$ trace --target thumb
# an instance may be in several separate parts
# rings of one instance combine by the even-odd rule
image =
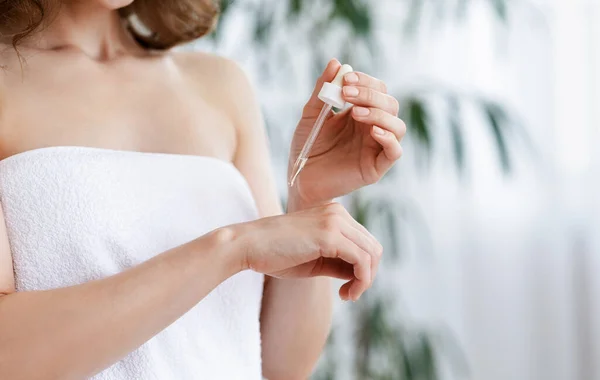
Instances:
[[[318,97],[320,91],[324,83],[333,81],[338,72],[342,65],[337,59],[331,59],[327,65],[322,75],[318,79],[315,87],[311,97],[305,107],[305,111],[309,111],[312,112],[316,110],[317,114],[322,109],[323,103]]]

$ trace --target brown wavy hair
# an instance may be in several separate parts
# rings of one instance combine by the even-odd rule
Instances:
[[[164,50],[199,38],[211,32],[215,26],[219,15],[219,6],[217,0],[135,0],[132,4],[120,10],[121,17],[127,17],[133,13],[154,33],[150,37],[138,35],[132,30],[133,35],[141,45],[149,49]],[[62,0],[0,0],[0,40],[10,40],[15,48],[22,41],[46,25],[50,23],[60,7]]]

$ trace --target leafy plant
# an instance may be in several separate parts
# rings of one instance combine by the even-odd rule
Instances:
[[[344,62],[358,63],[360,67],[373,67],[379,59],[377,42],[374,38],[374,27],[372,3],[368,0],[222,0],[222,17],[213,39],[218,43],[223,36],[223,27],[235,10],[242,12],[254,22],[251,26],[252,44],[247,43],[240,35],[240,50],[252,50],[254,58],[260,61],[261,70],[266,78],[280,72],[289,72],[293,70],[290,65],[298,51],[309,52],[313,59],[314,76],[318,76],[327,61],[334,55]],[[407,92],[399,89],[390,89],[403,105],[402,116],[410,127],[409,137],[413,138],[428,158],[436,149],[435,129],[449,127],[453,154],[458,169],[462,169],[466,163],[464,136],[462,129],[461,110],[473,105],[479,107],[497,146],[498,158],[503,170],[508,173],[511,167],[506,141],[509,126],[514,124],[510,114],[494,100],[478,94],[463,94],[442,86],[430,86],[426,88],[413,88]],[[424,27],[425,14],[434,13],[435,25],[439,25],[441,20],[462,21],[468,13],[469,7],[475,0],[405,0],[397,5],[407,9],[406,17],[400,23],[404,26],[397,31],[412,39],[418,29]],[[508,23],[508,5],[511,0],[476,0],[487,4],[499,23]],[[439,97],[443,97],[450,108],[445,122],[435,121],[432,103]]]
[[[397,308],[397,303],[390,292],[376,283],[373,289],[363,295],[358,303],[351,305],[348,310],[350,318],[354,323],[355,364],[353,370],[356,379],[381,380],[438,380],[440,365],[444,362],[457,374],[466,375],[469,370],[463,353],[449,331],[442,327],[434,328],[424,328],[410,322],[406,315],[402,320],[397,317],[402,314]],[[365,226],[378,227],[376,233],[386,235],[387,239],[383,239],[391,252],[384,265],[392,270],[396,268],[402,258],[397,233],[397,223],[401,221],[399,216],[409,214],[411,224],[415,224],[414,211],[407,210],[408,206],[394,199],[384,199],[367,200],[359,193],[352,197],[350,207],[356,220]],[[335,374],[340,370],[340,363],[347,362],[335,351],[335,342],[342,331],[334,329],[319,370],[313,380],[335,380],[341,378]]]
[[[319,74],[326,61],[335,54],[344,62],[359,63],[364,67],[371,67],[378,59],[378,49],[374,34],[374,21],[371,0],[223,0],[222,5],[222,20],[213,38],[218,45],[223,36],[223,25],[234,12],[243,12],[251,20],[252,44],[240,43],[240,50],[251,49],[267,76],[282,68],[289,70],[288,64],[298,50],[310,52],[315,74]],[[356,380],[438,380],[440,363],[447,357],[455,371],[465,373],[467,366],[459,348],[445,329],[423,329],[415,325],[399,311],[396,300],[388,296],[386,290],[375,287],[350,309],[354,332],[352,341],[356,358],[353,372]],[[448,128],[455,165],[460,171],[467,162],[465,133],[462,120],[462,110],[467,107],[478,107],[496,144],[499,162],[505,172],[509,172],[512,164],[509,153],[507,132],[514,123],[510,113],[500,104],[483,96],[462,94],[451,89],[436,86],[399,93],[398,97],[403,107],[401,115],[410,127],[410,134],[425,156],[429,158],[436,149],[436,128]],[[386,243],[386,268],[398,265],[402,257],[398,224],[407,216],[414,225],[419,214],[396,199],[369,199],[365,193],[358,191],[350,197],[350,210],[357,221],[379,234]],[[474,0],[406,0],[402,5],[407,12],[398,31],[408,38],[413,38],[426,19],[425,14],[434,14],[436,24],[446,20],[453,22],[464,20]],[[315,380],[337,380],[342,362],[336,352],[337,343],[345,331],[333,330]],[[476,0],[486,2],[500,24],[508,22],[510,0]],[[436,120],[432,110],[434,101],[440,99],[446,104],[445,121]],[[332,49],[331,39],[337,42],[338,50]]]

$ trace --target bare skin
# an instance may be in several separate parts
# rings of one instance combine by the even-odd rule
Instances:
[[[64,4],[55,22],[19,47],[26,60],[22,68],[12,48],[1,43],[0,64],[7,68],[0,72],[0,159],[26,151],[48,146],[87,146],[100,148],[210,156],[234,163],[250,184],[263,220],[238,225],[228,226],[159,255],[145,263],[113,277],[68,288],[36,292],[15,292],[11,255],[3,219],[0,224],[0,375],[13,379],[81,379],[99,372],[134,350],[186,312],[228,277],[248,268],[267,275],[261,320],[264,376],[272,380],[308,378],[328,335],[331,313],[328,276],[349,280],[340,291],[341,298],[356,300],[373,283],[381,253],[381,245],[340,206],[330,203],[331,199],[378,180],[401,155],[399,142],[405,127],[397,117],[397,103],[385,93],[380,81],[359,73],[358,96],[347,99],[370,110],[370,115],[360,116],[356,110],[332,117],[323,132],[338,144],[314,147],[319,158],[309,162],[296,188],[290,189],[288,214],[282,216],[272,176],[262,119],[251,89],[241,70],[228,60],[201,53],[150,53],[138,47],[121,25],[114,9],[127,5],[130,0],[93,0]],[[306,107],[292,147],[292,161],[320,106],[313,95]],[[332,170],[323,164],[343,157],[351,162],[327,181],[310,180]],[[334,76],[339,63],[332,60],[316,87]],[[378,125],[385,132],[380,137],[371,126]]]

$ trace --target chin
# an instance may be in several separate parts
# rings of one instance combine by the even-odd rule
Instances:
[[[118,9],[123,8],[132,4],[134,0],[97,0],[98,2],[107,8],[112,9]]]

